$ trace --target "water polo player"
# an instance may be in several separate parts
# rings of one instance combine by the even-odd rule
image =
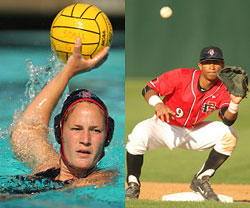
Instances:
[[[49,122],[53,110],[64,91],[70,79],[77,74],[87,72],[100,66],[107,58],[109,48],[107,47],[93,59],[85,60],[81,55],[81,40],[78,38],[75,43],[74,54],[68,59],[67,63],[59,73],[45,86],[28,106],[23,113],[22,117],[16,122],[16,126],[12,129],[11,142],[13,151],[21,161],[23,161],[32,168],[33,172],[32,179],[38,177],[49,178],[58,182],[67,182],[74,186],[83,186],[97,184],[102,184],[111,181],[116,173],[112,171],[100,171],[95,168],[98,162],[104,155],[104,147],[109,145],[113,132],[114,124],[113,120],[109,115],[106,106],[97,96],[86,90],[73,91],[65,101],[60,114],[55,117],[54,122],[55,134],[57,141],[61,144],[60,151],[61,156],[55,151],[47,139]]]

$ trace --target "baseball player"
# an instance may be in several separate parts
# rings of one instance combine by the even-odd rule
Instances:
[[[148,83],[142,93],[146,101],[151,105],[155,107],[155,115],[151,118],[143,121],[136,125],[132,132],[128,137],[128,142],[126,146],[127,152],[127,178],[128,186],[125,197],[127,198],[138,198],[140,193],[140,180],[141,168],[143,164],[143,154],[148,150],[163,147],[167,147],[172,150],[178,147],[187,150],[201,150],[212,149],[207,159],[199,172],[195,174],[190,186],[193,191],[198,192],[206,199],[219,201],[218,197],[214,192],[208,180],[214,175],[216,171],[227,159],[235,149],[238,139],[236,131],[230,127],[235,121],[237,117],[239,107],[242,97],[238,97],[228,93],[225,86],[217,76],[217,74],[224,66],[224,61],[222,51],[217,47],[208,47],[201,50],[199,65],[200,70],[194,69],[179,68],[165,73]],[[218,115],[222,121],[203,121],[205,118],[218,109]],[[160,95],[164,97],[162,101]]]

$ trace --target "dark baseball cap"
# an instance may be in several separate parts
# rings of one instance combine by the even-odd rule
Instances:
[[[201,61],[210,60],[219,60],[224,61],[223,55],[221,49],[217,47],[210,46],[210,47],[203,48],[200,55],[200,63]]]

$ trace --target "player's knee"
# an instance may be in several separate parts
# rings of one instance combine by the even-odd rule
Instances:
[[[126,148],[129,153],[134,155],[143,154],[144,154],[144,153],[147,149],[147,140],[145,135],[141,134],[142,135],[138,135],[131,133],[128,137],[128,141],[126,145]]]
[[[223,154],[230,155],[231,155],[234,150],[236,147],[238,141],[238,137],[237,133],[234,129],[230,128],[229,127],[229,131],[225,133],[223,137],[220,139],[219,144],[216,145],[215,148],[219,152]]]
[[[131,154],[137,155],[140,154],[140,155],[145,153],[145,151],[147,151],[148,140],[150,136],[151,132],[151,128],[148,125],[148,121],[146,120],[137,124],[130,135],[128,137],[128,141],[126,147],[127,151]]]

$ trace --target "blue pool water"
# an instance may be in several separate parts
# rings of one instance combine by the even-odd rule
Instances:
[[[21,197],[9,200],[0,201],[0,207],[35,207],[125,207],[124,197],[125,159],[124,155],[125,127],[125,65],[125,54],[124,49],[110,48],[109,58],[104,65],[94,71],[75,77],[70,81],[67,92],[76,88],[85,88],[90,90],[102,98],[108,107],[110,116],[114,118],[116,126],[112,142],[106,149],[106,155],[100,162],[99,167],[103,169],[118,169],[121,174],[116,178],[115,182],[104,188],[96,188],[93,186],[82,188],[67,189],[58,191],[50,191],[26,197]],[[9,141],[10,134],[9,127],[13,120],[13,114],[23,106],[25,107],[32,97],[31,89],[35,88],[34,83],[29,82],[29,72],[27,70],[27,59],[31,61],[28,68],[35,68],[41,72],[47,65],[51,64],[49,60],[51,53],[50,49],[45,47],[40,48],[36,47],[27,48],[23,47],[14,48],[12,47],[0,47],[0,121],[0,161],[1,166],[0,171],[0,176],[19,175],[31,174],[31,169],[27,167],[22,163],[16,160],[12,153]],[[52,134],[49,139],[55,148],[58,150],[58,146]],[[59,107],[57,107],[54,114],[58,112]]]

